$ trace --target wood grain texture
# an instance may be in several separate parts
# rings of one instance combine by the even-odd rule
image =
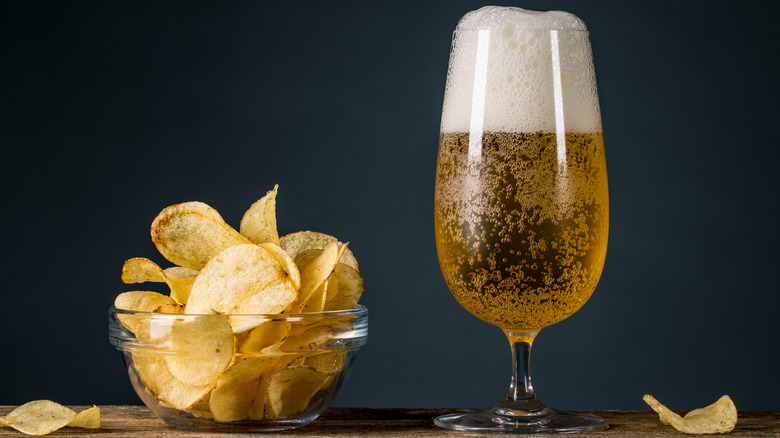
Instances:
[[[104,438],[123,437],[266,437],[288,437],[292,436],[323,437],[473,437],[485,435],[443,430],[433,425],[433,418],[441,414],[467,411],[455,409],[388,409],[366,408],[331,408],[311,424],[297,430],[277,433],[218,433],[196,432],[173,429],[157,418],[147,408],[140,406],[101,406],[102,416],[102,429],[94,431],[70,428],[63,429],[52,435],[100,437]],[[637,411],[594,411],[586,412],[607,418],[611,426],[606,431],[578,434],[577,437],[655,437],[686,436],[670,427],[661,425],[656,414],[649,410]],[[738,423],[734,431],[726,435],[714,435],[725,437],[780,437],[780,412],[740,412]],[[12,429],[0,427],[0,436],[26,436]],[[0,415],[5,415],[15,406],[0,406]],[[80,411],[87,407],[75,406],[73,410]],[[550,435],[526,435],[545,437]]]

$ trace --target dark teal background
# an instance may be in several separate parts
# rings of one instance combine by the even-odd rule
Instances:
[[[451,34],[460,15],[487,3],[462,0],[394,2],[26,2],[2,7],[1,230],[0,405],[46,398],[69,404],[139,403],[107,338],[106,311],[117,293],[137,288],[120,283],[123,260],[142,255],[167,266],[150,241],[149,227],[156,214],[167,205],[196,199],[212,205],[236,228],[244,210],[278,182],[278,219],[281,234],[311,228],[350,242],[368,286],[362,301],[370,310],[370,338],[336,404],[343,406],[402,407],[485,407],[501,400],[509,385],[509,348],[501,332],[469,315],[452,299],[442,278],[435,253],[432,210],[436,149]],[[780,331],[775,320],[780,301],[778,279],[778,43],[775,19],[755,1],[530,1],[514,4],[532,9],[565,9],[583,18],[591,31],[606,143],[611,202],[610,242],[604,275],[592,299],[575,316],[542,331],[535,344],[532,365],[535,386],[543,402],[564,409],[640,409],[646,392],[677,410],[701,407],[728,393],[742,410],[779,410]]]

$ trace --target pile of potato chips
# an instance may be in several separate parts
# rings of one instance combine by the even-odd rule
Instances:
[[[96,406],[77,413],[70,408],[49,400],[35,400],[27,403],[16,408],[4,417],[0,417],[0,424],[13,428],[25,434],[39,436],[48,434],[65,427],[71,427],[97,429],[101,427],[100,409]]]
[[[692,410],[683,417],[667,408],[650,395],[644,395],[643,400],[649,405],[658,413],[660,420],[664,425],[670,425],[680,432],[691,434],[704,434],[727,433],[733,430],[737,422],[737,410],[731,398],[727,395],[722,396],[718,401],[704,408]]]
[[[214,209],[201,202],[189,202],[166,207],[154,220],[151,229],[152,240],[161,254],[176,266],[164,269],[145,257],[126,260],[121,273],[124,283],[165,282],[170,290],[169,296],[147,290],[121,293],[115,300],[116,309],[171,314],[177,317],[157,318],[149,314],[119,313],[118,318],[143,346],[132,350],[132,363],[147,391],[159,404],[223,422],[289,418],[305,410],[316,394],[327,389],[335,380],[347,361],[347,350],[325,349],[336,333],[350,329],[350,317],[326,318],[313,312],[352,309],[365,289],[357,262],[347,246],[334,237],[311,231],[296,232],[279,238],[276,223],[276,202],[277,186],[250,207],[241,220],[239,232],[230,227]],[[257,315],[280,314],[277,319]],[[282,314],[301,314],[286,319]]]

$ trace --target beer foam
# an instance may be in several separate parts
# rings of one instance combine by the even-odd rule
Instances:
[[[584,22],[572,14],[561,11],[538,12],[514,7],[487,6],[464,15],[458,23],[454,36],[446,85],[441,128],[442,132],[597,132],[601,132],[601,120],[589,36]]]
[[[501,30],[508,27],[513,28],[559,30],[575,30],[586,31],[587,29],[584,22],[573,14],[563,11],[535,11],[514,7],[486,6],[480,9],[466,13],[457,24],[456,30],[467,29],[490,29]]]

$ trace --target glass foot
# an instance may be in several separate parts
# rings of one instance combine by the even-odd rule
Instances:
[[[434,422],[437,426],[447,429],[462,431],[469,431],[515,433],[569,433],[604,430],[609,426],[606,419],[592,415],[576,414],[560,411],[546,407],[535,411],[519,411],[498,406],[491,409],[480,411],[458,414],[452,414],[436,417]]]

